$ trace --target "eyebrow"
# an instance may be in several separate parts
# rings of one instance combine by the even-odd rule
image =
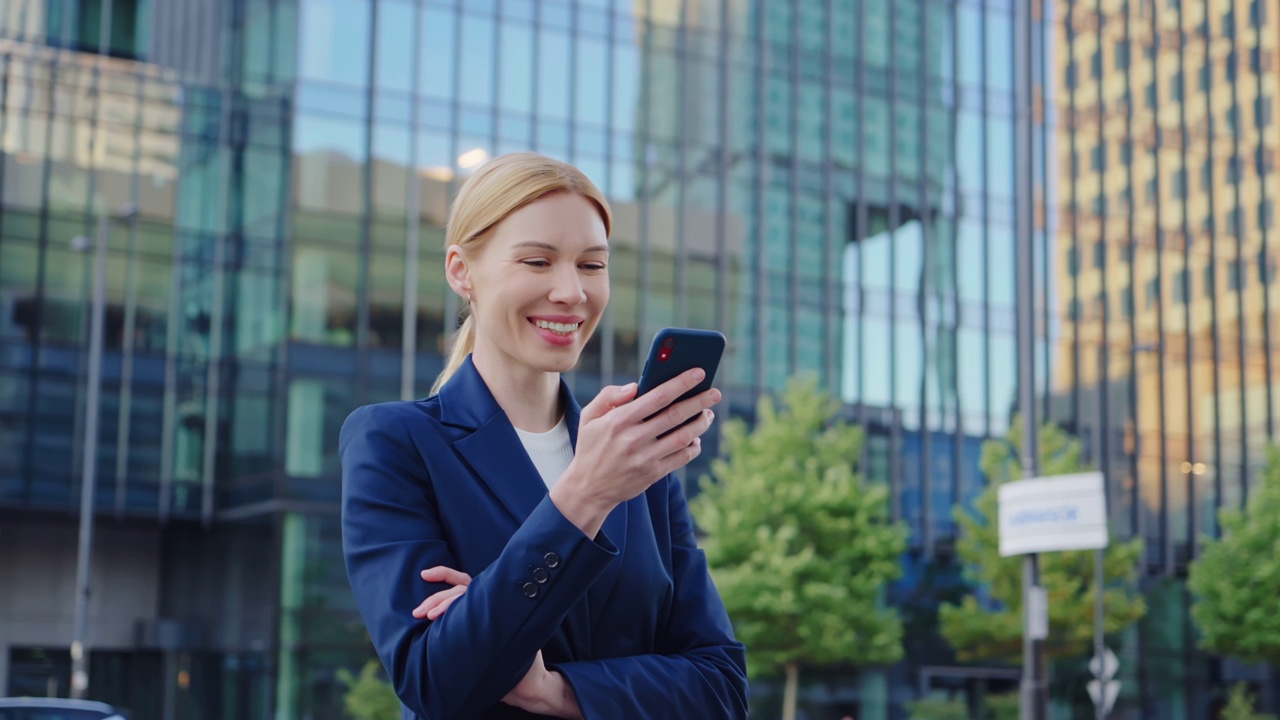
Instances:
[[[548,243],[537,241],[524,241],[511,246],[514,248],[530,248],[546,250],[552,252],[558,252],[561,250],[556,246]],[[604,244],[599,244],[587,248],[583,253],[602,252],[609,252],[608,246]]]

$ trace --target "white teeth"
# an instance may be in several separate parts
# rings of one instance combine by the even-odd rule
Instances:
[[[551,322],[542,320],[535,320],[534,323],[538,328],[548,329],[560,334],[569,334],[577,330],[581,323],[571,323],[573,324]]]

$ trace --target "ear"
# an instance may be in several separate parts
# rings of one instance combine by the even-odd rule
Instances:
[[[446,277],[450,286],[459,297],[465,300],[472,291],[472,285],[469,273],[469,265],[461,247],[455,244],[449,246],[446,251],[445,265]]]

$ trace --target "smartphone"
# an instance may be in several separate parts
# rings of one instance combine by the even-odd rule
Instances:
[[[726,343],[724,335],[716,331],[680,328],[665,328],[656,333],[638,384],[637,397],[695,367],[703,369],[706,377],[697,385],[673,402],[680,402],[711,389]],[[679,427],[697,418],[696,414]]]

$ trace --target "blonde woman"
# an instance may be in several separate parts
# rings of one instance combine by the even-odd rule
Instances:
[[[748,710],[745,659],[695,541],[684,494],[672,473],[696,457],[721,393],[714,389],[672,405],[703,378],[695,369],[636,399],[636,384],[608,387],[582,408],[559,375],[573,368],[609,302],[610,205],[585,174],[569,165],[533,153],[497,157],[467,180],[452,207],[446,234],[445,277],[470,310],[430,399],[385,403],[353,411],[341,431],[344,555],[359,609],[409,718],[692,718],[745,718]]]

